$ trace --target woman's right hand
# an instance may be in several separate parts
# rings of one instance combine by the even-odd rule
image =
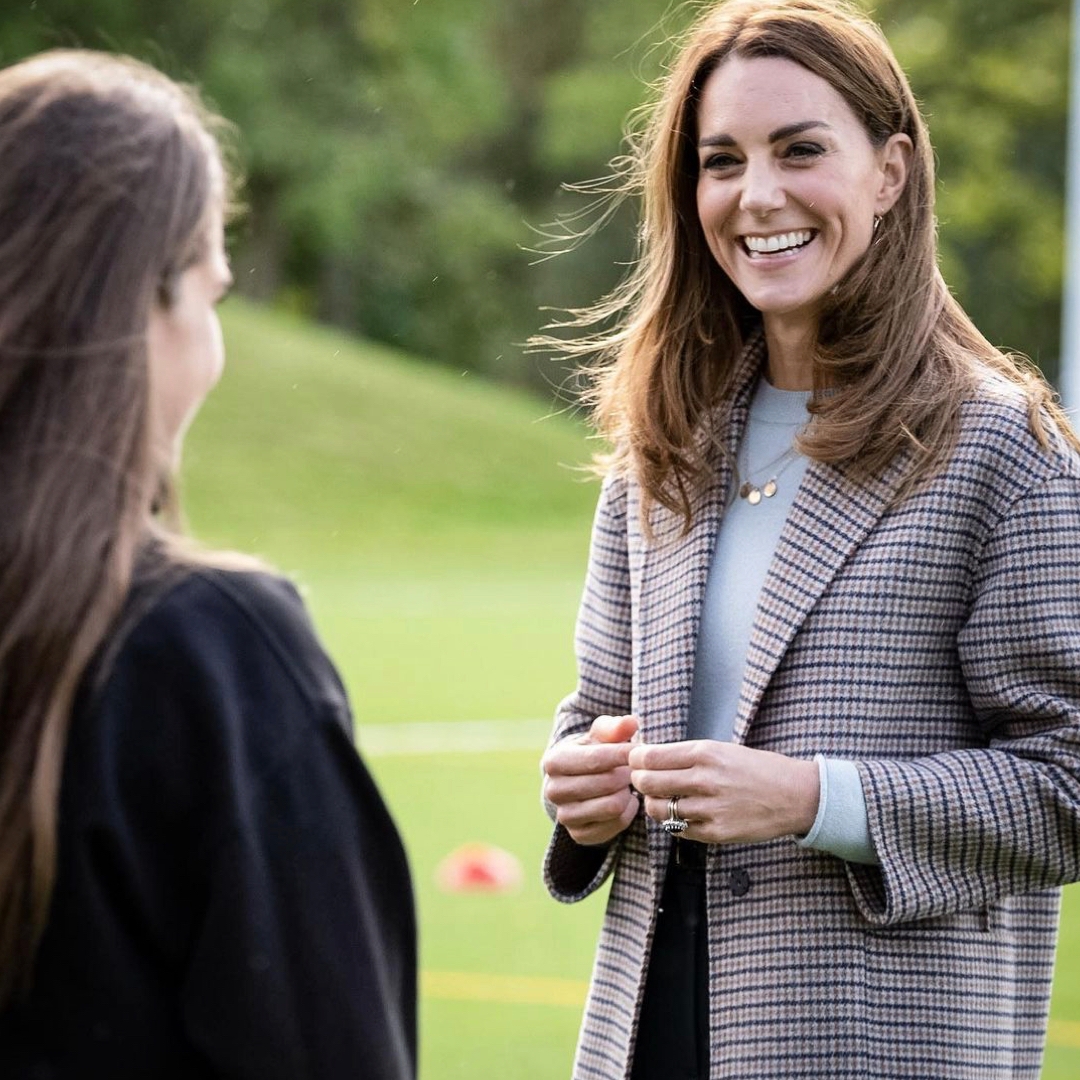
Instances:
[[[632,739],[639,730],[639,722],[635,716],[598,716],[586,734],[563,739],[548,749],[541,762],[545,777],[543,796],[556,807],[556,819],[577,843],[584,845],[602,845],[608,843],[629,826],[639,812],[639,800],[630,785],[629,753]]]

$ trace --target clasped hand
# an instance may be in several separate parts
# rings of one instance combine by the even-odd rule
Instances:
[[[671,797],[678,796],[678,815],[689,823],[683,838],[710,843],[755,842],[808,833],[816,816],[819,797],[818,768],[814,762],[726,742],[695,740],[664,744],[646,744],[636,741],[641,726],[634,716],[611,717],[600,716],[585,735],[564,739],[550,748],[543,760],[545,797],[556,807],[556,818],[576,842],[587,845],[607,844],[631,824],[641,805],[648,816],[660,822],[668,817]]]

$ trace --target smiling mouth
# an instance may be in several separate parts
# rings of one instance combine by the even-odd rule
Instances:
[[[739,242],[746,254],[752,259],[781,254],[790,254],[808,245],[817,236],[817,230],[806,229],[768,236],[746,235],[739,238]]]

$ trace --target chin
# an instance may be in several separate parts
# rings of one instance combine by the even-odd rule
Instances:
[[[767,297],[747,297],[749,303],[759,311],[764,318],[785,318],[789,319],[812,318],[820,309],[824,294],[816,294],[812,297],[787,298]]]

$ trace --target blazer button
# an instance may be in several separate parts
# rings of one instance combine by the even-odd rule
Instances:
[[[741,897],[747,894],[751,887],[751,879],[747,870],[741,868],[732,871],[730,875],[729,884],[730,892],[737,897]]]

